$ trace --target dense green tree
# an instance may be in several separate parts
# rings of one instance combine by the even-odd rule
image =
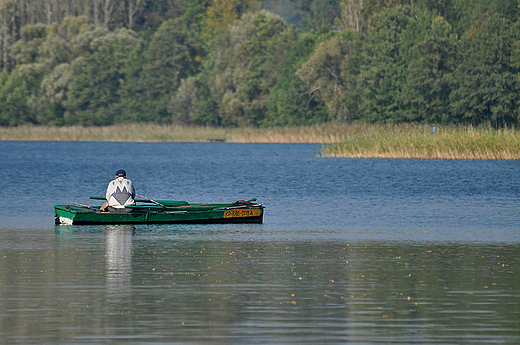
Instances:
[[[200,125],[199,124],[221,126],[221,120],[218,109],[218,104],[210,90],[208,79],[208,75],[201,74],[200,76],[195,76],[197,94],[197,98],[194,102],[194,109],[191,116],[193,123]]]
[[[168,110],[172,117],[172,122],[182,124],[192,124],[197,122],[192,117],[195,111],[197,103],[199,99],[199,89],[203,86],[198,83],[197,77],[193,77],[182,80],[181,84],[175,95],[168,104]],[[203,124],[206,121],[202,121]]]
[[[208,8],[204,17],[204,28],[203,35],[209,37],[217,39],[223,34],[227,31],[228,26],[234,23],[237,19],[239,15],[237,12],[235,1],[231,0],[214,0],[214,4]]]
[[[319,97],[315,91],[309,90],[308,86],[296,73],[309,58],[316,48],[316,45],[325,40],[334,34],[330,31],[326,29],[317,32],[312,31],[300,37],[292,46],[280,64],[280,67],[275,76],[276,83],[271,90],[268,106],[269,110],[263,123],[270,126],[297,125],[302,125],[320,122],[325,122],[329,120],[329,113],[323,100]]]
[[[259,8],[259,4],[253,0],[213,0],[213,4],[207,8],[205,13],[201,22],[203,27],[202,34],[204,37],[208,37],[212,39],[219,39],[237,19],[242,16],[245,12]]]
[[[73,80],[75,71],[74,66],[97,49],[103,42],[103,38],[111,34],[107,29],[88,24],[87,17],[70,17],[63,21],[61,26],[54,24],[47,26],[41,24],[33,25],[28,25],[21,31],[23,39],[13,46],[12,51],[17,60],[20,61],[18,72],[23,78],[26,87],[29,91],[29,96],[26,102],[28,115],[38,123],[53,124],[63,124],[65,111],[64,104],[67,100],[69,88]]]
[[[207,89],[211,96],[205,96],[211,101],[207,102],[199,98],[199,106],[211,109],[213,101],[217,110],[218,120],[207,124],[213,124],[217,122],[223,125],[245,126],[250,125],[258,125],[266,116],[270,91],[275,82],[275,77],[278,67],[279,61],[286,53],[296,38],[295,32],[288,29],[282,19],[265,11],[261,11],[253,14],[247,13],[228,30],[215,44],[215,50],[206,64],[202,73],[207,76],[202,79],[207,83],[198,94],[204,94]],[[195,113],[201,113],[197,109]]]
[[[18,73],[24,80],[25,87],[29,90],[29,96],[25,101],[25,108],[31,118],[38,123],[50,123],[61,124],[61,121],[55,119],[63,116],[62,112],[58,115],[53,114],[53,109],[59,111],[60,107],[53,108],[46,100],[46,91],[41,89],[43,80],[47,80],[46,86],[49,81],[58,79],[57,75],[64,70],[63,65],[65,65],[75,58],[75,53],[71,46],[70,38],[76,33],[69,27],[74,25],[74,20],[69,20],[60,28],[55,24],[47,26],[41,24],[25,26],[21,32],[23,38],[12,47],[12,53],[19,62]],[[78,18],[77,23],[82,22],[84,18]],[[59,83],[64,83],[62,78]],[[53,70],[59,66],[57,71]],[[55,91],[62,92],[62,89]],[[61,33],[59,29],[64,29]]]
[[[68,97],[64,104],[66,109],[65,116],[65,123],[70,124],[95,125],[104,125],[128,121],[126,114],[122,111],[121,106],[122,101],[119,95],[118,91],[125,76],[124,72],[127,56],[139,43],[133,32],[125,29],[121,29],[106,36],[96,39],[92,43],[96,51],[87,58],[76,61],[73,67],[75,69],[73,82],[68,93]]]
[[[183,21],[186,25],[201,25],[208,6],[212,3],[212,0],[176,0],[182,4],[182,12],[181,17]],[[199,32],[202,28],[198,28]],[[174,17],[170,19],[175,19]]]
[[[28,110],[27,103],[30,93],[26,86],[24,79],[17,68],[10,73],[4,72],[0,73],[0,125],[5,126],[14,126],[26,123],[36,123],[35,119]]]
[[[381,13],[398,6],[410,6],[410,0],[341,0],[340,3],[341,9],[340,14],[336,19],[335,24],[345,30],[349,29],[357,32],[364,33],[372,27],[375,17]],[[421,3],[421,0],[419,1],[413,3]]]
[[[518,20],[519,4],[517,0],[496,0],[492,1],[486,0],[451,0],[450,5],[445,14],[447,19],[452,21],[451,25],[452,25],[457,33],[462,36],[465,32],[479,22],[486,16],[493,14],[510,21],[514,21]]]
[[[380,13],[374,17],[374,26],[368,31],[365,43],[364,66],[360,74],[361,100],[359,104],[360,115],[364,120],[372,122],[382,121],[399,122],[406,120],[403,109],[404,105],[400,96],[406,83],[408,63],[418,57],[414,55],[413,47],[415,36],[422,34],[423,29],[417,19],[422,14],[409,6],[396,6]]]
[[[133,52],[127,63],[127,78],[121,92],[122,97],[130,101],[125,106],[130,113],[139,114],[141,119],[159,122],[170,122],[171,116],[167,109],[169,101],[179,87],[182,80],[198,72],[202,59],[206,53],[201,39],[180,19],[173,19],[165,22],[154,35],[146,49]]]
[[[29,106],[36,115],[39,123],[43,123],[53,125],[64,125],[64,115],[65,109],[63,104],[67,102],[68,92],[74,77],[72,64],[64,63],[55,67],[50,73],[46,75],[41,84],[41,97],[32,97],[29,102]]]
[[[453,78],[453,90],[450,100],[454,121],[474,124],[489,123],[499,127],[518,123],[518,108],[519,92],[518,69],[512,62],[514,44],[519,38],[518,24],[514,25],[510,21],[495,14],[483,17],[461,38],[459,51],[460,57]]]
[[[234,26],[224,48],[227,54],[235,55],[229,63],[219,65],[224,68],[221,74],[217,69],[216,78],[224,77],[228,87],[225,89],[220,106],[220,113],[223,123],[238,125],[256,125],[262,122],[267,114],[267,106],[271,89],[275,83],[275,76],[279,67],[279,62],[285,55],[296,38],[295,32],[287,27],[281,18],[266,12],[259,12],[253,15],[245,15],[238,25]],[[220,91],[217,83],[213,88],[214,93]]]
[[[518,0],[341,0],[132,0],[118,1],[112,0],[86,1],[0,1],[0,109],[0,125],[16,125],[25,123],[101,125],[120,122],[143,122],[147,121],[229,126],[295,125],[334,120],[339,121],[401,122],[490,123],[498,127],[518,124],[520,53]],[[262,6],[277,14],[259,11]],[[130,26],[136,31],[121,29]]]
[[[24,77],[28,87],[30,88],[34,88],[38,86],[46,72],[53,68],[52,61],[54,60],[44,52],[55,54],[51,49],[47,49],[43,46],[47,43],[47,26],[40,24],[36,25],[28,25],[21,31],[22,39],[15,44],[11,50],[19,64],[19,73]]]
[[[324,102],[332,118],[336,120],[352,120],[355,116],[350,109],[345,108],[344,96],[348,92],[354,92],[355,83],[351,83],[352,77],[344,74],[343,72],[348,62],[357,52],[352,33],[348,33],[341,35],[337,35],[319,44],[312,55],[295,74],[310,87],[305,92],[310,95],[315,95]]]
[[[149,103],[146,99],[146,96],[141,83],[141,75],[143,68],[146,64],[146,48],[144,42],[139,42],[128,52],[127,57],[122,66],[121,72],[124,78],[120,80],[118,94],[120,101],[121,114],[125,122],[140,122],[157,121],[156,115],[148,109]]]
[[[441,17],[433,18],[427,14],[417,18],[424,28],[423,33],[416,39],[411,51],[414,58],[408,63],[407,79],[400,95],[406,120],[435,123],[451,122],[450,117],[449,98],[451,91],[450,79],[455,66],[456,52],[456,38],[449,24]]]

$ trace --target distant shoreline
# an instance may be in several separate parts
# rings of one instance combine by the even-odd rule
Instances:
[[[306,143],[323,144],[318,156],[334,158],[390,158],[429,159],[473,159],[516,160],[520,159],[520,131],[513,129],[496,130],[488,128],[476,128],[468,126],[455,126],[437,127],[415,124],[394,125],[388,124],[347,124],[330,123],[312,126],[260,128],[235,128],[193,127],[173,125],[139,124],[125,124],[101,127],[70,126],[66,127],[38,126],[0,127],[0,141],[83,141],[106,142],[194,142],[275,143]]]
[[[147,124],[119,124],[110,126],[98,127],[68,126],[59,127],[26,125],[17,127],[0,127],[0,141],[84,141],[107,142],[225,142],[248,143],[308,143],[329,144],[340,141],[345,135],[347,125],[341,124],[326,124],[313,126],[291,127],[255,128],[192,127],[188,126]]]

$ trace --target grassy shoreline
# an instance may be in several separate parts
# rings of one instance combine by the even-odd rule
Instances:
[[[242,143],[334,143],[344,138],[347,126],[330,124],[313,126],[297,127],[251,128],[233,128],[195,127],[172,125],[138,124],[121,124],[112,126],[98,127],[69,126],[65,127],[39,126],[0,127],[0,141],[88,141],[111,142],[209,142],[220,141]]]
[[[396,158],[419,159],[460,159],[483,160],[520,160],[520,131],[513,129],[504,129],[498,130],[487,128],[477,128],[469,126],[455,126],[437,127],[434,133],[432,127],[406,124],[404,125],[375,125],[364,128],[355,135],[350,136],[339,142],[329,145],[323,145],[321,152],[322,157],[347,158]]]
[[[258,143],[314,143],[323,144],[319,156],[335,158],[400,158],[423,159],[485,159],[516,160],[520,159],[520,131],[513,129],[496,130],[488,128],[476,128],[467,126],[437,127],[434,134],[431,127],[414,124],[395,125],[347,124],[331,124],[297,127],[255,128],[233,128],[191,127],[171,125],[137,124],[125,124],[103,127],[84,127],[80,126],[60,127],[34,126],[0,127],[0,141],[91,141],[114,142],[215,142]]]

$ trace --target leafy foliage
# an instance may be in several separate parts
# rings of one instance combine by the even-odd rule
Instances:
[[[215,43],[215,51],[204,66],[201,73],[204,77],[187,83],[182,91],[173,101],[171,109],[175,110],[173,104],[186,104],[186,93],[188,88],[199,97],[191,97],[192,102],[197,100],[197,106],[192,103],[186,106],[195,107],[192,119],[197,124],[218,124],[236,126],[258,125],[264,120],[267,114],[267,105],[271,89],[275,82],[274,77],[279,65],[278,58],[283,57],[295,38],[295,33],[287,28],[282,19],[267,12],[247,13],[242,18],[230,27],[228,32]],[[202,109],[208,110],[216,107],[217,117],[210,116],[204,117],[200,116]],[[187,116],[177,117],[187,120]],[[200,99],[205,93],[205,100]]]
[[[51,2],[36,0],[28,6],[18,8],[16,1],[0,2],[0,126],[14,126],[26,123],[57,125],[103,125],[125,122],[179,123],[193,125],[230,126],[271,126],[302,125],[333,121],[458,123],[489,124],[495,127],[517,126],[519,121],[520,34],[518,0],[416,0],[341,0],[129,0],[95,14],[88,0],[75,7],[75,16],[64,17]],[[24,21],[30,13],[34,16],[30,25]],[[21,10],[20,16],[11,16]]]
[[[333,36],[333,33],[325,29],[318,32],[310,32],[300,37],[291,47],[280,64],[280,68],[275,76],[276,79],[275,84],[271,90],[271,96],[269,100],[267,116],[264,120],[264,124],[271,126],[296,125],[300,125],[321,122],[325,122],[329,120],[329,115],[326,107],[323,101],[316,97],[316,93],[308,89],[307,84],[296,73],[308,59],[314,51],[317,44]]]
[[[508,20],[500,17],[495,14],[487,17],[466,33],[460,42],[461,48],[460,62],[454,72],[453,89],[450,99],[454,117],[465,123],[477,124],[487,122],[499,127],[516,124],[518,120],[518,104],[519,98],[518,69],[513,67],[511,63],[513,46],[513,42],[519,42],[518,23],[514,25]]]
[[[0,73],[0,103],[3,107],[0,107],[0,125],[7,125],[12,126],[27,123],[34,123],[35,119],[27,115],[30,113],[27,110],[27,101],[29,97],[29,91],[27,89],[22,77],[19,72],[19,69],[15,69],[9,76],[6,72]]]

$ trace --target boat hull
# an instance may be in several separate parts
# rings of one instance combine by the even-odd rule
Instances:
[[[199,204],[179,207],[139,206],[132,207],[132,212],[125,213],[121,212],[101,212],[93,207],[88,208],[79,206],[69,205],[54,205],[56,224],[81,225],[108,224],[205,224],[246,223],[262,223],[264,206],[257,204],[234,206],[231,204]]]

